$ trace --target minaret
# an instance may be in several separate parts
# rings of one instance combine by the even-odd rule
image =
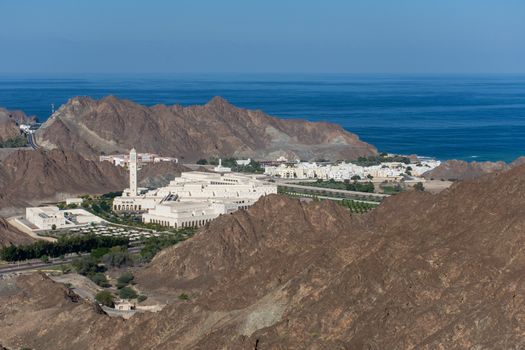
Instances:
[[[137,186],[137,154],[135,149],[134,148],[130,151],[129,157],[129,161],[130,183],[130,195],[132,196],[136,196],[138,195]]]

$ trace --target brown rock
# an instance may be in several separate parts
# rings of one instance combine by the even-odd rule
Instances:
[[[450,160],[443,162],[437,167],[424,173],[423,177],[427,179],[450,180],[463,180],[476,178],[486,174],[507,170],[511,168],[513,164],[508,164],[502,161],[496,162],[469,162],[458,160]]]
[[[20,150],[11,154],[0,163],[0,208],[12,207],[21,208],[30,204],[38,204],[44,201],[56,201],[72,195],[97,194],[123,190],[128,184],[128,173],[124,168],[115,166],[108,162],[100,162],[96,160],[88,160],[74,152],[58,150],[47,151],[39,150]],[[188,169],[183,166],[172,163],[159,163],[143,166],[139,173],[140,186],[161,186],[166,184],[175,176]]]
[[[0,218],[0,247],[11,245],[31,244],[34,240],[31,237],[9,225],[7,221],[3,218]]]
[[[10,347],[14,344],[38,348],[49,347],[56,349],[135,348],[176,349],[485,349],[521,348],[525,346],[525,326],[521,321],[525,312],[524,279],[525,259],[525,166],[458,183],[437,195],[420,192],[409,192],[388,198],[379,208],[365,215],[354,216],[338,205],[329,201],[305,203],[275,195],[263,198],[250,209],[219,217],[205,227],[191,239],[161,252],[145,270],[135,272],[139,290],[167,297],[169,304],[161,312],[137,315],[124,321],[97,314],[80,303],[72,303],[57,295],[57,286],[37,275],[21,277],[18,282],[19,292],[0,297],[0,313],[6,326],[0,327],[0,342]],[[189,300],[181,301],[176,297],[181,293],[189,294]]]
[[[25,123],[34,123],[37,119],[34,117],[29,117],[25,115],[22,111],[10,111],[0,107],[0,142],[4,142],[11,139],[15,138],[21,135],[20,129],[18,124]]]
[[[250,157],[258,159],[272,159],[284,155],[307,159],[323,158],[328,159],[349,159],[376,154],[376,149],[335,124],[325,123],[314,123],[301,120],[287,120],[271,117],[260,111],[239,109],[218,96],[205,105],[184,107],[176,105],[172,106],[159,105],[147,107],[111,96],[97,101],[87,97],[76,97],[72,99],[48,119],[36,134],[37,143],[47,149],[61,148],[74,150],[87,157],[91,157],[106,154],[126,152],[133,147],[145,152],[150,152],[192,160],[214,156],[227,156]]]

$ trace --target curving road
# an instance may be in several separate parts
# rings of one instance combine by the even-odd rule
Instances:
[[[35,150],[39,148],[34,139],[34,134],[30,133],[28,135],[28,142],[30,147]]]

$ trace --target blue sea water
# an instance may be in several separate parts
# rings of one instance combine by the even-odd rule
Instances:
[[[9,109],[21,109],[43,121],[49,117],[52,102],[57,108],[71,97],[78,95],[87,95],[97,99],[110,94],[147,105],[162,104],[202,104],[218,94],[239,107],[262,110],[269,114],[285,118],[302,118],[314,121],[328,121],[337,123],[385,152],[430,156],[438,159],[491,160],[511,161],[521,155],[525,155],[525,75],[453,75],[433,76],[411,75],[240,75],[233,74],[195,75],[185,74],[161,76],[61,76],[55,77],[33,76],[0,76],[0,105]]]

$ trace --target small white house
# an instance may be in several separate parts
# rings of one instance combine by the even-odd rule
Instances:
[[[118,300],[114,302],[115,306],[115,309],[118,310],[123,311],[127,311],[134,310],[135,308],[135,304],[130,302],[131,301],[123,300]]]

